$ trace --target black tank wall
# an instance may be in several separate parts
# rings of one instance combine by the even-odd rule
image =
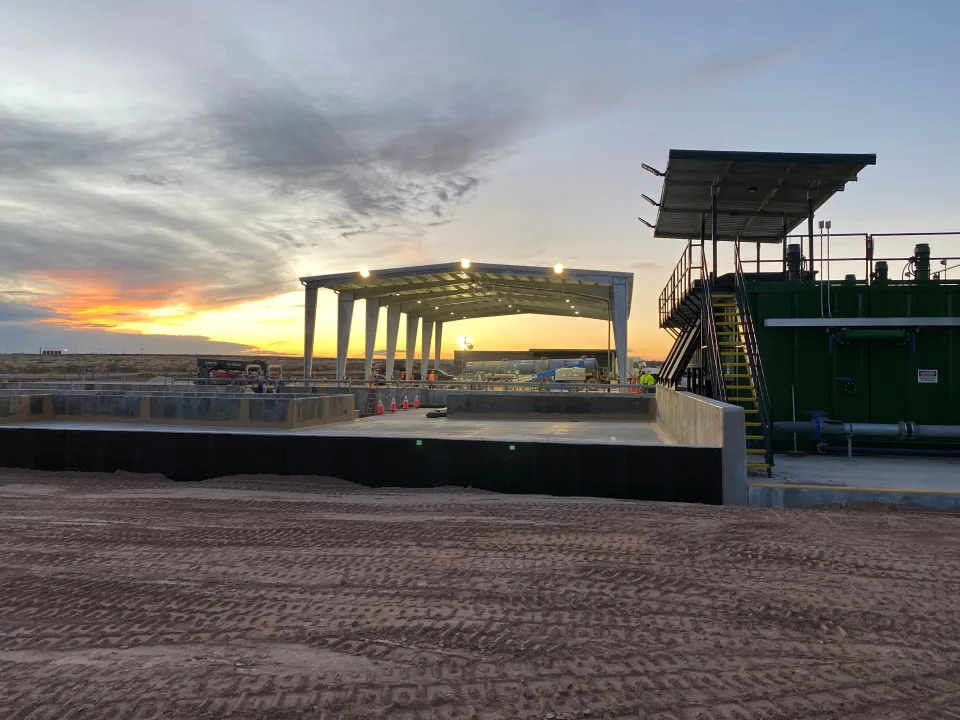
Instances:
[[[236,474],[312,474],[336,477],[374,487],[415,487],[466,486],[499,492],[534,493],[722,504],[721,449],[704,447],[604,445],[425,439],[419,442],[408,438],[336,437],[279,434],[18,428],[0,428],[0,466],[57,471],[67,470],[109,472],[118,470],[162,474],[174,480],[194,481]]]

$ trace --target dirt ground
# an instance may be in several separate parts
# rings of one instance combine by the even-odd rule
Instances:
[[[765,719],[782,718],[960,718],[960,517],[885,509],[787,511],[500,495],[467,490],[374,490],[322,478],[235,478],[180,485],[153,476],[53,474],[0,470],[0,716],[7,718],[556,718]]]

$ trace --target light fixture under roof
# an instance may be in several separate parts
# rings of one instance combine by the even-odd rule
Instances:
[[[470,260],[465,258],[460,261],[460,264],[463,269],[468,269],[470,266]]]
[[[359,273],[363,278],[367,278],[370,276],[370,272],[367,268],[364,268],[360,269]]]
[[[554,265],[553,269],[556,274],[562,274],[564,270],[564,266],[562,263],[558,263]]]

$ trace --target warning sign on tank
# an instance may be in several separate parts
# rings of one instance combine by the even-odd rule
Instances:
[[[929,384],[934,384],[938,383],[938,370],[934,369],[918,369],[918,383]]]

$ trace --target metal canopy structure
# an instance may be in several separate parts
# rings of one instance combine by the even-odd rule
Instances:
[[[739,241],[778,243],[836,193],[844,190],[846,183],[856,181],[859,172],[867,166],[876,164],[876,155],[707,151],[670,149],[666,172],[651,171],[665,177],[653,237],[687,239],[703,236],[719,241]]]
[[[344,379],[348,343],[355,300],[364,300],[366,309],[365,374],[370,377],[380,308],[387,307],[387,343],[386,376],[392,377],[400,316],[406,314],[406,368],[411,372],[419,325],[422,321],[422,377],[427,375],[432,336],[435,332],[436,361],[439,365],[443,323],[459,320],[520,314],[535,314],[610,320],[613,325],[619,368],[627,367],[627,324],[632,296],[633,274],[622,272],[472,263],[461,261],[444,264],[376,270],[299,278],[305,290],[304,376],[310,378],[315,330],[317,295],[319,288],[331,289],[338,294],[338,328],[337,379]]]

